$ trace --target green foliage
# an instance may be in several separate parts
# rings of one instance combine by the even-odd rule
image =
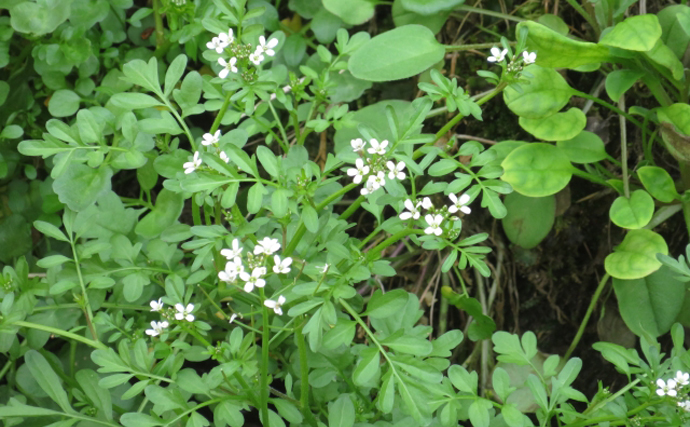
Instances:
[[[501,179],[509,183],[520,194],[531,197],[545,197],[556,193],[567,185],[572,176],[571,165],[566,155],[555,146],[543,143],[531,143],[519,147],[511,152],[500,165],[504,168],[504,173]]]
[[[555,217],[556,202],[554,196],[549,196],[541,198],[526,197],[518,193],[512,193],[506,196],[505,203],[508,214],[501,220],[503,228],[508,238],[512,242],[526,249],[530,249],[536,247],[549,233],[554,223]]]

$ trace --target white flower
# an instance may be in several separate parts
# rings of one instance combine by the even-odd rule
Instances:
[[[686,400],[682,402],[678,402],[678,406],[682,408],[685,412],[690,412],[690,400]]]
[[[218,58],[218,63],[224,68],[218,73],[219,77],[223,79],[227,77],[230,71],[237,74],[238,70],[235,65],[237,61],[237,57],[233,57],[227,62],[222,58]]]
[[[253,64],[257,66],[261,64],[261,63],[264,59],[264,55],[263,57],[262,52],[258,47],[257,50],[253,53],[249,55],[249,59]]]
[[[451,213],[455,213],[459,210],[466,214],[470,214],[471,210],[468,206],[464,206],[470,201],[470,195],[464,194],[459,198],[454,194],[449,194],[448,198],[449,197],[453,203],[448,210]]]
[[[690,374],[686,373],[681,372],[683,371],[677,370],[676,375],[673,380],[680,386],[684,386],[690,384]]]
[[[434,234],[439,237],[443,231],[440,226],[443,220],[443,216],[439,214],[435,215],[430,214],[425,216],[425,219],[429,226],[423,231],[427,234]]]
[[[233,43],[234,39],[233,30],[229,29],[230,30],[226,33],[220,33],[218,37],[220,42],[224,43],[226,47],[227,46]],[[221,52],[223,51],[219,52],[217,53],[223,53]]]
[[[419,219],[420,215],[418,208],[420,207],[420,203],[414,204],[409,198],[404,202],[404,206],[408,209],[408,211],[401,213],[399,216],[401,220],[407,220],[411,218],[415,220]]]
[[[292,257],[287,257],[281,261],[280,257],[278,255],[274,255],[274,261],[275,265],[273,267],[273,271],[277,274],[286,274],[291,271],[290,266],[292,262]]]
[[[184,319],[190,322],[194,321],[195,317],[191,313],[194,308],[194,304],[187,304],[186,308],[182,304],[178,303],[174,306],[178,313],[175,313],[175,318],[178,320],[182,320]]]
[[[507,48],[502,50],[497,47],[492,47],[490,50],[492,56],[490,56],[486,59],[490,62],[502,62],[508,52]]]
[[[328,265],[330,264],[326,263],[321,267],[317,267],[317,269],[320,273],[324,274],[328,271],[330,266]]]
[[[227,154],[223,151],[220,152],[220,157],[225,163],[229,163],[230,160]]]
[[[354,152],[356,152],[363,151],[364,147],[367,143],[360,138],[358,138],[356,139],[351,140],[351,145]]]
[[[202,140],[202,145],[207,146],[220,143],[219,142],[220,137],[221,133],[218,129],[214,134],[206,133],[203,135]]]
[[[380,186],[379,180],[377,175],[370,175],[367,180],[364,188],[360,190],[361,195],[365,195],[370,194],[379,189],[381,185]],[[383,175],[383,171],[378,173]],[[385,174],[384,176],[384,184],[385,182]]]
[[[537,52],[532,52],[530,53],[526,51],[522,53],[522,54],[525,64],[531,64],[535,63],[537,56]]]
[[[152,328],[145,331],[146,334],[153,337],[161,334],[163,329],[167,328],[170,324],[166,321],[160,322],[155,321],[151,321],[151,324],[150,322]]]
[[[240,256],[242,251],[244,249],[240,247],[238,239],[233,239],[232,244],[232,249],[222,249],[220,252],[221,255],[225,257],[229,260],[233,259]]]
[[[371,147],[367,150],[370,154],[374,154],[375,153],[380,155],[384,155],[386,152],[385,148],[386,148],[388,144],[388,140],[384,140],[379,143],[376,139],[371,139],[370,142]]]
[[[266,283],[262,278],[266,273],[266,267],[257,267],[253,269],[253,270],[251,275],[243,271],[239,273],[241,279],[246,282],[244,288],[245,292],[250,292],[256,287],[263,288]]]
[[[281,246],[277,239],[273,239],[266,236],[265,238],[258,242],[253,251],[254,255],[265,253],[267,255],[271,255],[280,249]]]
[[[157,300],[153,300],[150,302],[151,310],[152,312],[156,312],[161,311],[164,307],[164,305],[162,301],[162,298],[160,298],[156,301]]]
[[[673,397],[677,397],[677,392],[675,388],[676,386],[676,380],[671,379],[666,382],[662,379],[658,379],[656,383],[659,388],[656,391],[657,395],[662,396],[667,395]]]
[[[244,268],[241,261],[240,257],[235,257],[233,261],[229,261],[226,263],[225,270],[218,273],[219,279],[225,282],[231,282],[235,281],[238,275],[242,272],[244,272]]]
[[[362,158],[357,158],[355,162],[355,168],[347,169],[347,174],[354,177],[353,182],[358,185],[362,180],[364,176],[369,173],[370,167],[364,164]]]
[[[228,44],[224,42],[218,37],[213,37],[211,41],[206,44],[207,48],[215,51],[220,54],[224,52],[224,50],[228,45]]]
[[[189,174],[195,171],[202,163],[202,161],[200,157],[200,152],[196,151],[191,162],[187,162],[183,164],[183,168],[185,169],[185,174]]]
[[[396,165],[391,161],[387,161],[386,165],[389,169],[388,178],[392,180],[397,177],[397,179],[402,180],[404,179],[406,175],[403,171],[405,168],[405,163],[401,161]]]
[[[377,186],[377,188],[382,187],[385,185],[385,174],[383,171],[379,171],[375,176],[373,176],[374,181]]]
[[[264,36],[259,36],[259,46],[257,46],[257,52],[260,51],[267,54],[269,56],[274,56],[276,52],[272,49],[278,45],[279,41],[275,38],[269,39],[267,43]]]
[[[433,205],[429,197],[424,197],[422,201],[421,206],[426,210],[427,210],[434,206]]]
[[[269,308],[272,308],[277,315],[282,315],[283,313],[281,306],[286,302],[286,300],[284,296],[280,295],[277,301],[274,301],[269,299],[264,301],[264,305]]]

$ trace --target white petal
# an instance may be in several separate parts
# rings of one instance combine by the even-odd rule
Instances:
[[[286,298],[282,295],[280,295],[278,299],[278,303],[281,305],[285,303],[286,302]]]
[[[472,213],[470,208],[466,206],[462,206],[460,209],[463,213],[468,214]]]
[[[244,291],[248,293],[252,291],[254,287],[254,286],[253,282],[247,282],[244,286]]]
[[[277,302],[269,299],[264,301],[264,305],[269,308],[275,308],[277,304]]]

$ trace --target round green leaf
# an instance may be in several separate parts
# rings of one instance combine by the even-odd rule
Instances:
[[[346,23],[352,25],[359,25],[365,23],[373,17],[374,13],[375,3],[368,0],[350,0],[346,1],[338,0],[323,0],[323,5],[328,11],[341,18]]]
[[[175,193],[164,188],[157,196],[154,209],[143,218],[135,227],[135,232],[139,235],[148,238],[153,238],[158,236],[176,222],[180,215],[184,206],[184,198],[181,194]]]
[[[464,3],[464,0],[402,0],[402,6],[407,10],[422,15],[432,15],[449,10]]]
[[[637,229],[629,232],[621,243],[616,247],[614,252],[605,258],[605,268],[608,274],[615,278],[628,280],[639,279],[647,276],[658,269],[662,265],[655,256],[659,253],[666,255],[668,254],[668,248],[666,243],[662,236],[650,230],[644,229]]]
[[[573,92],[572,88],[568,85],[563,77],[555,70],[551,68],[543,68],[537,65],[530,65],[524,69],[525,74],[533,76],[527,80],[509,86],[503,91],[504,100],[509,109],[519,116],[532,119],[547,117],[560,111],[568,102]]]
[[[396,26],[399,27],[410,24],[417,24],[422,25],[430,29],[435,34],[439,32],[448,18],[450,12],[435,13],[427,16],[418,14],[406,9],[403,5],[403,0],[395,0],[392,7],[392,12],[393,20]]]
[[[630,330],[640,337],[645,333],[657,337],[668,332],[680,313],[685,299],[685,284],[677,280],[672,272],[666,267],[662,266],[659,270],[646,277],[634,280],[627,280],[613,279],[613,283],[621,316]]]
[[[515,192],[507,195],[504,201],[507,211],[507,215],[502,220],[503,229],[510,241],[526,249],[531,249],[538,245],[549,233],[553,225],[555,218],[555,211],[556,205],[554,195],[537,198],[527,197]]]
[[[583,131],[575,137],[571,139],[557,142],[557,146],[566,154],[571,162],[576,163],[593,163],[605,159],[607,155],[604,144],[600,137],[594,133],[587,131]]]
[[[636,229],[641,228],[648,224],[652,217],[654,212],[654,202],[651,196],[645,191],[640,189],[633,192],[629,199],[622,195],[616,199],[611,206],[609,213],[612,222],[620,227],[630,229]]]
[[[519,147],[512,151],[504,160],[501,165],[504,169],[504,173],[501,179],[511,184],[513,188],[521,194],[532,197],[543,197],[557,193],[567,185],[572,175],[572,167],[566,155],[558,147],[545,143],[530,143]]]
[[[362,80],[375,81],[384,81],[399,80],[417,75],[443,59],[445,52],[445,48],[436,39],[432,31],[421,25],[406,25],[381,34],[369,40],[351,56],[349,63],[349,69],[353,76]]]
[[[66,169],[53,183],[53,189],[61,202],[67,205],[72,210],[76,212],[82,211],[92,205],[102,195],[111,190],[111,180],[113,172],[109,167],[103,167],[95,169],[83,164],[75,163],[71,163]]]
[[[65,117],[74,115],[79,108],[81,97],[71,90],[62,89],[55,92],[50,99],[48,105],[48,110],[53,117]]]
[[[605,82],[605,88],[608,95],[612,100],[617,102],[623,94],[633,86],[644,74],[644,72],[638,70],[624,69],[616,70],[607,75]]]
[[[645,166],[638,169],[638,175],[645,188],[653,197],[662,202],[669,203],[680,196],[676,190],[674,182],[672,178],[666,170],[662,168],[654,166]]]
[[[537,23],[532,21],[521,22],[517,26],[516,32],[518,35],[523,27],[528,29],[527,40],[527,49],[538,52],[537,60],[540,66],[556,68],[575,68],[583,65],[600,63],[604,61],[610,56],[607,48],[594,43],[577,41],[566,36],[568,28],[559,18],[553,15],[543,15],[539,21],[546,17],[546,21],[550,21],[551,27],[546,26],[547,22]],[[551,28],[563,29],[566,33],[560,34]]]
[[[556,113],[548,117],[537,119],[531,119],[523,117],[519,117],[519,123],[522,128],[537,138],[548,141],[555,141],[572,139],[578,135],[586,126],[586,118],[583,112],[577,108],[572,108],[566,112]]]
[[[25,2],[14,5],[11,9],[11,25],[17,32],[26,33],[31,33],[36,36],[41,36],[52,32],[63,22],[70,16],[71,2],[55,0],[39,0],[36,2]]]
[[[610,31],[600,38],[601,45],[635,51],[645,52],[651,50],[662,35],[662,30],[656,15],[650,14],[644,14],[630,17],[619,23]]]

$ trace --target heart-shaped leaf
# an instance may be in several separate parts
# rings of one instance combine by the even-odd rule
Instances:
[[[616,247],[614,252],[606,257],[605,262],[605,268],[608,274],[615,278],[631,280],[645,277],[657,270],[662,264],[657,259],[656,255],[660,253],[668,255],[668,247],[663,237],[653,231],[645,229],[631,230],[621,243]]]
[[[620,227],[630,229],[636,229],[641,228],[648,224],[652,217],[654,212],[654,202],[651,196],[644,190],[639,189],[633,192],[628,199],[623,195],[616,199],[611,206],[609,213],[612,222]]]

